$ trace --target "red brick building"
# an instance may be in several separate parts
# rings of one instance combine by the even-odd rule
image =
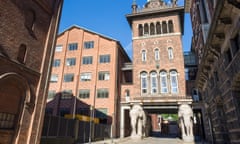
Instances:
[[[119,115],[120,93],[122,74],[121,68],[123,64],[131,61],[121,45],[120,42],[114,39],[90,30],[77,26],[73,26],[58,35],[53,64],[49,89],[49,103],[47,108],[52,108],[52,114],[57,115],[61,113],[91,115],[98,118],[107,119],[107,123],[115,125],[113,131],[114,137],[119,135],[118,128],[119,130]],[[74,103],[74,100],[68,104],[63,102],[65,100],[73,97],[62,95],[60,107],[54,108],[51,100],[53,95],[59,92],[67,92],[75,96],[77,103]],[[95,113],[91,113],[90,109],[96,109]]]
[[[63,2],[62,0],[50,0],[46,1],[40,0],[26,0],[22,1],[14,0],[3,1],[0,1],[0,36],[1,34],[0,43],[0,121],[0,144],[36,144],[40,142],[41,132],[47,95],[49,74],[50,74],[52,59],[59,19]]]
[[[122,68],[123,72],[127,75],[132,72],[133,79],[131,83],[124,81],[122,87],[121,116],[121,137],[127,136],[130,134],[129,127],[129,112],[131,105],[136,104],[142,105],[143,109],[151,115],[152,125],[152,130],[156,132],[159,128],[157,127],[158,117],[157,115],[168,113],[176,114],[178,110],[178,107],[182,102],[191,104],[191,98],[186,97],[186,91],[185,78],[182,42],[184,14],[184,7],[177,6],[177,1],[172,1],[172,3],[168,3],[158,0],[151,0],[146,3],[142,9],[139,9],[135,1],[132,5],[132,13],[125,16],[126,17],[132,30],[133,60],[132,64],[127,64]]]

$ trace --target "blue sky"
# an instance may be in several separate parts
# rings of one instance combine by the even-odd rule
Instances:
[[[130,14],[131,10],[132,0],[65,0],[63,5],[62,14],[60,22],[59,32],[61,32],[73,25],[78,25],[80,26],[115,39],[119,41],[126,51],[131,58],[132,54],[131,39],[132,35],[130,27],[126,19],[126,14]],[[185,14],[185,30],[183,38],[183,45],[184,51],[188,51],[190,49],[192,32],[191,24],[189,14]],[[148,0],[136,0],[139,7],[142,7]],[[183,5],[185,0],[178,0],[178,5]]]

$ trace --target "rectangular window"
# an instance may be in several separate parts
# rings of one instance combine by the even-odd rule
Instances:
[[[72,90],[65,90],[62,92],[61,99],[72,99],[73,93],[72,95]]]
[[[68,49],[69,51],[73,51],[78,49],[78,43],[71,43],[69,44],[68,45]]]
[[[55,52],[61,52],[63,48],[63,46],[61,45],[57,45],[55,49]]]
[[[82,89],[80,90],[79,91],[79,98],[85,99],[90,97],[90,90],[86,89]]]
[[[46,99],[53,99],[56,93],[56,91],[54,90],[49,90],[48,93],[48,98]]]
[[[85,42],[84,43],[84,47],[85,49],[89,49],[94,48],[94,41],[87,41]]]
[[[109,72],[99,72],[98,75],[98,80],[109,80],[110,79],[110,75]]]
[[[91,73],[87,72],[89,73],[81,73],[80,76],[80,81],[91,81]]]
[[[160,74],[161,88],[161,93],[167,93],[168,92],[167,79],[167,74],[165,72],[161,72]]]
[[[74,78],[74,74],[65,74],[64,77],[64,82],[73,82]]]
[[[87,65],[88,64],[92,64],[92,56],[85,56],[84,58],[83,56],[82,63],[83,64]]]
[[[54,59],[53,63],[53,67],[59,67],[60,65],[60,59]]]
[[[173,50],[170,46],[170,48],[168,48],[168,55],[170,60],[173,59]]]
[[[51,83],[57,83],[58,81],[58,75],[56,74],[52,74],[50,80]]]
[[[108,89],[98,89],[97,92],[97,98],[108,98],[109,96],[109,94]]]
[[[110,61],[110,55],[100,55],[100,61],[99,59],[100,63],[109,63]]]
[[[67,58],[66,63],[67,66],[72,66],[76,65],[76,58]]]

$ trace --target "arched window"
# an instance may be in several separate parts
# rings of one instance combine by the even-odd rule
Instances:
[[[25,19],[25,25],[28,30],[33,31],[34,30],[34,26],[36,19],[36,15],[34,11],[32,10],[28,10],[27,12],[26,10]]]
[[[168,23],[168,27],[169,33],[173,33],[174,31],[174,29],[172,20],[169,20]]]
[[[169,32],[168,31],[168,30],[166,21],[163,21],[162,24],[162,31],[164,34]]]
[[[142,50],[142,60],[144,63],[147,59],[147,55],[146,52],[147,54],[146,50]]]
[[[154,35],[155,33],[155,27],[153,23],[151,23],[150,26],[150,35]]]
[[[175,71],[171,71],[170,74],[171,89],[171,93],[178,93],[178,85],[177,72]]]
[[[139,36],[143,36],[143,27],[141,23],[138,28],[138,30]]]
[[[17,59],[20,63],[25,63],[25,60],[27,48],[25,44],[21,44],[19,48]]]
[[[160,60],[159,51],[159,49],[156,49],[154,50],[155,60]]]
[[[173,57],[173,51],[172,47],[169,47],[168,50],[168,55],[170,60],[173,59],[174,55]]]
[[[157,34],[161,34],[161,26],[160,22],[157,22],[156,25],[156,32]]]
[[[151,94],[156,94],[157,92],[157,73],[155,72],[151,72],[150,76],[151,78]]]
[[[146,94],[147,92],[148,82],[147,77],[147,73],[146,72],[142,72],[141,75],[141,92],[142,94]]]
[[[168,92],[167,79],[167,73],[165,71],[161,71],[163,72],[160,72],[160,79],[161,89],[161,93],[167,93]]]
[[[149,33],[149,27],[147,23],[145,24],[144,25],[144,35],[148,35]]]

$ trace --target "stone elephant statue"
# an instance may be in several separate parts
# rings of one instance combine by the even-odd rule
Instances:
[[[131,125],[132,129],[131,136],[133,138],[143,138],[145,136],[146,132],[146,125],[147,119],[146,114],[142,107],[139,105],[133,105],[133,106],[130,111]]]
[[[183,140],[187,142],[192,142],[193,140],[193,112],[191,107],[187,104],[183,104],[179,106],[178,116],[179,118],[181,131]]]

